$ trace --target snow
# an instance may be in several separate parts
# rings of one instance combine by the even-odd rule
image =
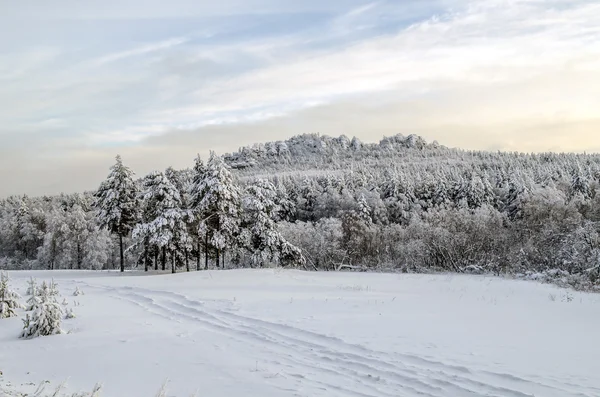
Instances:
[[[103,383],[102,397],[152,397],[167,379],[168,396],[189,396],[196,392],[202,397],[241,396],[354,396],[358,397],[405,396],[459,397],[464,396],[541,397],[600,396],[600,346],[597,342],[597,331],[600,327],[600,295],[581,293],[533,282],[468,275],[413,275],[266,270],[211,271],[170,275],[77,271],[36,271],[10,272],[13,288],[24,294],[31,275],[40,281],[54,278],[63,297],[67,299],[78,317],[62,321],[68,334],[24,340],[18,338],[22,325],[21,318],[0,320],[0,390],[10,381],[12,390],[31,390],[32,385],[48,380],[54,387],[66,380],[68,392],[91,390],[96,382]],[[71,296],[77,287],[86,295]]]

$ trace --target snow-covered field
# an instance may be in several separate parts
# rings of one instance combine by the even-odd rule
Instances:
[[[81,305],[73,307],[78,317],[62,323],[69,334],[26,340],[17,339],[21,328],[21,318],[0,320],[0,388],[25,391],[46,379],[51,386],[67,380],[68,391],[90,390],[97,381],[103,383],[102,397],[152,397],[168,378],[168,396],[228,397],[331,396],[379,397],[384,396],[460,396],[540,397],[600,396],[600,295],[573,292],[532,282],[470,276],[326,273],[274,270],[234,270],[171,275],[153,275],[88,272],[11,272],[13,286],[23,295],[30,275],[41,281],[53,277],[72,307],[74,299]],[[77,286],[86,293],[82,297],[71,296]]]

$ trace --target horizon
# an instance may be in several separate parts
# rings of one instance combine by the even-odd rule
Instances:
[[[12,197],[32,197],[68,195],[91,193],[95,192],[98,187],[109,173],[109,168],[115,164],[117,157],[120,157],[124,165],[132,170],[136,179],[142,179],[147,175],[154,171],[163,172],[168,168],[172,167],[177,170],[192,169],[194,160],[198,154],[189,159],[186,165],[179,167],[174,167],[171,165],[167,165],[161,169],[155,168],[143,173],[138,173],[123,157],[120,153],[116,153],[110,157],[111,162],[104,170],[103,177],[98,181],[97,185],[89,188],[76,191],[45,192],[40,194],[31,194],[20,192],[4,195],[0,194],[0,200]],[[600,156],[600,152],[569,152],[547,151],[530,152],[502,150],[468,149],[449,146],[434,139],[435,140],[425,140],[427,144],[437,143],[440,148],[459,151],[492,153],[506,153],[527,156],[550,153],[560,155]],[[383,136],[378,139],[371,141],[361,139],[355,136],[348,136],[343,134],[336,136],[318,133],[306,133],[286,137],[278,141],[285,142],[291,139],[305,135],[316,135],[320,137],[326,137],[335,139],[339,137],[344,136],[350,140],[356,138],[360,140],[363,144],[376,145],[380,144],[384,139],[400,135],[406,138],[411,135],[415,135],[420,138],[425,138],[416,134],[398,134]],[[219,156],[225,156],[237,153],[244,147],[251,147],[257,144],[263,144],[277,141],[266,141],[264,142],[254,142],[250,144],[241,146],[234,150],[220,153],[214,152]],[[209,148],[206,155],[201,157],[205,163],[208,158],[208,153],[213,150]]]
[[[304,133],[355,136],[365,142],[377,142],[385,136],[414,134],[451,148],[528,153],[600,153],[600,114],[600,4],[591,1],[465,0],[388,1],[336,0],[325,4],[312,0],[295,5],[273,0],[225,0],[216,4],[206,1],[176,0],[166,5],[159,1],[113,0],[76,4],[69,0],[58,0],[50,4],[35,0],[26,7],[14,1],[0,4],[0,22],[8,33],[0,38],[0,103],[4,109],[0,119],[0,197],[91,191],[104,179],[118,152],[138,176],[170,166],[180,169],[190,166],[197,152],[205,158],[210,149],[222,154],[255,143],[282,140]]]

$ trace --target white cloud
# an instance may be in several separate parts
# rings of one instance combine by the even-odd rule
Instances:
[[[555,80],[547,83],[556,86],[568,85],[571,74],[566,70],[583,69],[590,70],[598,60],[600,52],[600,4],[586,3],[566,9],[546,9],[542,1],[488,1],[475,3],[465,11],[441,19],[435,18],[413,25],[397,34],[368,40],[325,54],[294,54],[279,63],[245,73],[233,78],[215,81],[197,90],[194,101],[182,108],[161,112],[157,117],[149,116],[155,122],[168,122],[168,116],[193,120],[200,124],[202,120],[256,108],[263,112],[269,108],[275,113],[281,108],[296,109],[316,102],[333,101],[349,96],[355,97],[375,92],[392,92],[401,97],[434,92],[452,87],[454,95],[460,95],[460,84],[478,84],[485,90],[508,84],[523,84],[523,89],[527,89],[526,81],[552,73]],[[599,105],[588,96],[577,98],[577,93],[573,93],[575,97],[554,97],[546,111],[553,112],[569,109],[578,113],[595,112],[589,105]],[[502,116],[508,119],[542,111],[535,103]],[[600,72],[587,74],[591,84],[599,84]]]
[[[132,57],[148,54],[150,53],[168,49],[185,43],[189,41],[189,38],[182,37],[180,38],[175,38],[162,41],[156,43],[152,43],[139,46],[139,47],[107,55],[92,61],[92,64],[100,65],[121,60]]]
[[[0,107],[0,144],[7,152],[17,147],[29,156],[48,147],[59,156],[83,162],[82,153],[97,162],[105,155],[110,163],[117,148],[124,148],[143,170],[160,159],[176,164],[197,147],[213,144],[220,150],[236,149],[238,144],[305,132],[358,134],[364,140],[377,140],[383,134],[416,132],[448,144],[476,148],[593,150],[593,130],[597,134],[600,84],[600,4],[593,1],[549,0],[483,0],[379,1],[285,2],[269,0],[207,2],[184,0],[168,3],[151,0],[140,8],[137,0],[114,1],[81,3],[57,0],[44,17],[42,10],[30,18],[47,18],[50,22],[30,34],[32,38],[59,24],[70,41],[56,47],[42,44],[0,54]],[[307,14],[296,22],[299,28],[273,27],[263,20],[274,21],[285,12],[292,26],[297,10],[331,14]],[[121,41],[104,38],[104,31],[115,26],[136,37]],[[25,8],[4,5],[0,23],[10,15],[28,19]],[[72,163],[68,161],[41,168],[55,171]],[[49,158],[31,157],[31,167],[38,166]],[[253,20],[251,12],[276,12]],[[0,168],[11,167],[6,157],[0,160]],[[187,12],[194,19],[180,18]],[[225,134],[223,140],[210,134]],[[12,179],[25,177],[8,173]]]

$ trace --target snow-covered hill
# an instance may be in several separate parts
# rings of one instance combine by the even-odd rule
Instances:
[[[446,148],[441,146],[437,142],[427,143],[421,136],[413,135],[405,136],[401,134],[390,137],[384,137],[379,143],[364,143],[355,137],[351,139],[343,135],[339,137],[315,134],[305,134],[292,137],[284,141],[260,143],[241,148],[236,152],[224,155],[225,161],[234,169],[240,170],[265,167],[279,171],[283,168],[306,169],[318,168],[320,170],[339,167],[348,162],[356,163],[378,161],[382,159],[391,159],[408,156],[413,151],[417,151],[443,149],[444,152],[438,151],[438,155],[446,152]]]
[[[596,330],[600,328],[600,296],[569,291],[536,283],[475,276],[366,274],[269,270],[233,270],[157,276],[126,273],[56,271],[52,272],[12,272],[13,284],[23,295],[30,275],[42,280],[54,277],[71,306],[76,299],[76,318],[63,323],[69,334],[26,340],[17,339],[22,324],[19,318],[0,321],[0,389],[10,380],[12,390],[32,390],[31,383],[50,381],[49,387],[66,380],[70,391],[90,390],[97,381],[104,383],[103,397],[152,397],[167,378],[170,396],[224,396],[358,396],[362,397],[405,396],[591,397],[600,395],[598,360],[600,353]],[[86,294],[73,298],[72,294],[77,286]]]

